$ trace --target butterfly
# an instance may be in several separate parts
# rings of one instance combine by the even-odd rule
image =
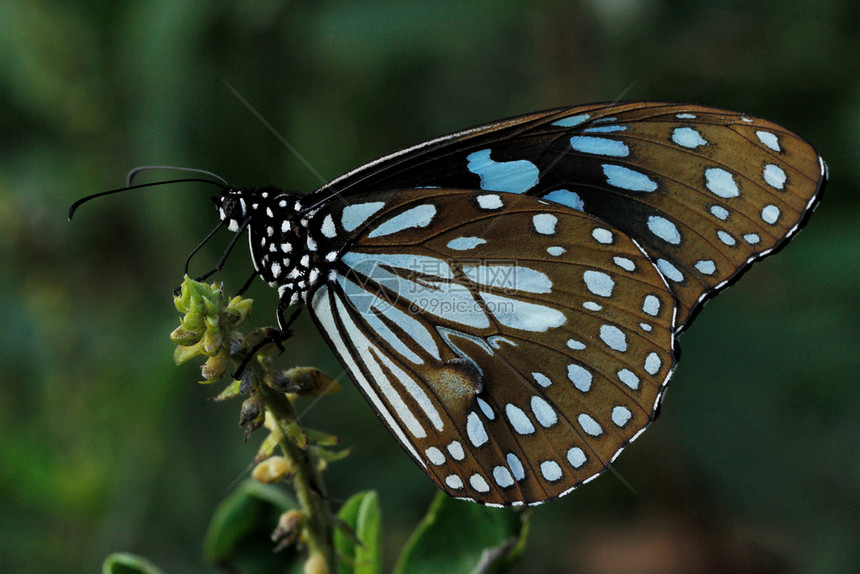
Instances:
[[[377,415],[417,465],[448,495],[494,506],[537,504],[563,495],[603,473],[655,418],[677,360],[677,339],[707,298],[729,285],[756,261],[781,248],[804,224],[819,198],[827,177],[826,163],[809,143],[781,126],[749,115],[698,105],[636,102],[566,107],[514,117],[437,138],[372,161],[303,196],[275,188],[243,189],[226,186],[216,204],[221,222],[238,236],[247,230],[256,274],[277,290],[279,327],[287,329],[286,309],[304,307]]]

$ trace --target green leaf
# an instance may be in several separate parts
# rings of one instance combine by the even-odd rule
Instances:
[[[367,491],[352,496],[340,509],[338,517],[342,524],[335,532],[335,547],[339,556],[339,573],[344,574],[377,574],[382,571],[381,552],[381,515],[377,492]]]
[[[140,556],[128,553],[115,553],[108,556],[103,563],[102,570],[102,574],[161,574],[161,570],[159,569],[146,559]]]
[[[250,480],[245,480],[216,509],[205,537],[203,553],[205,560],[226,570],[240,571],[246,573],[279,572],[293,570],[298,561],[297,553],[291,548],[276,554],[272,552],[274,546],[270,537],[277,525],[280,515],[285,511],[296,507],[295,503],[282,489]]]
[[[521,552],[524,545],[528,528],[528,515],[517,510],[492,508],[465,501],[459,501],[439,492],[429,508],[428,512],[406,544],[394,570],[395,574],[413,574],[447,572],[501,572],[506,570]]]

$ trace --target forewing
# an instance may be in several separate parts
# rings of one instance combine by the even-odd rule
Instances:
[[[684,328],[703,300],[726,285],[758,259],[780,248],[800,227],[815,204],[826,177],[826,166],[811,144],[781,126],[753,116],[703,106],[641,103],[601,104],[551,110],[489,124],[433,140],[386,157],[355,170],[316,192],[319,199],[337,193],[348,203],[372,190],[435,186],[515,193],[541,197],[592,214],[636,240],[657,264],[678,300],[678,331]]]

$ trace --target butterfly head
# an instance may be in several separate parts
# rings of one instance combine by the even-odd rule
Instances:
[[[247,226],[253,262],[260,277],[279,291],[279,295],[293,304],[300,302],[309,284],[311,250],[312,242],[308,241],[307,218],[301,214],[302,206],[299,196],[271,187],[242,189],[229,187],[215,201],[219,217],[231,231],[238,232]]]
[[[234,232],[238,231],[241,223],[244,222],[248,215],[247,203],[245,198],[248,194],[247,191],[227,186],[221,196],[214,197],[213,201],[218,211],[219,219],[223,222],[227,224],[229,230]]]

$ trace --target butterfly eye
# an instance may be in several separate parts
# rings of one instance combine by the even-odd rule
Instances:
[[[246,216],[246,206],[244,198],[235,191],[231,190],[218,197],[213,199],[219,212],[219,217],[222,221],[233,224],[243,220]]]

